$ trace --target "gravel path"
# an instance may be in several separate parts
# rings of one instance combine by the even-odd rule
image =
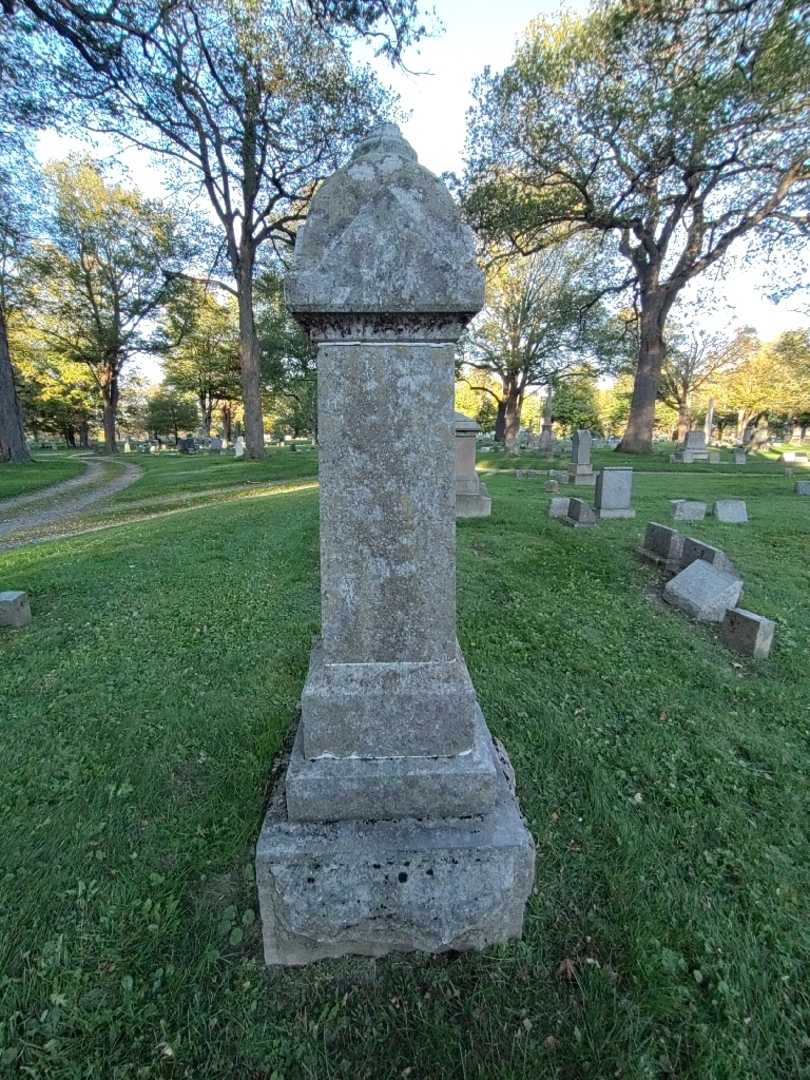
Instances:
[[[4,544],[12,541],[17,534],[29,532],[77,515],[95,504],[107,499],[128,487],[143,475],[140,467],[111,460],[88,459],[88,468],[83,475],[29,495],[15,497],[0,504],[0,537]],[[32,508],[9,517],[8,512],[33,504]]]

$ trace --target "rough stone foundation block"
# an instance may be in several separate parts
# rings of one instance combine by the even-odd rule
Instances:
[[[597,517],[592,507],[582,499],[572,498],[569,501],[567,516],[563,519],[565,524],[575,528],[587,528],[596,526],[597,522]]]
[[[639,550],[639,554],[646,560],[670,572],[677,572],[681,567],[681,563],[684,540],[683,535],[671,528],[655,522],[650,522],[647,526],[643,543]]]
[[[705,518],[707,506],[705,502],[694,500],[679,499],[670,501],[674,520],[685,520],[689,521],[702,520]]]
[[[714,515],[721,523],[748,523],[748,516],[746,502],[740,499],[721,499],[715,501],[714,508]]]
[[[15,628],[23,628],[31,623],[31,613],[29,601],[26,593],[21,591],[6,591],[0,593],[0,626]]]
[[[497,778],[490,749],[491,739],[480,708],[476,706],[473,739],[469,752],[449,756],[419,757],[322,757],[312,760],[304,756],[305,723],[300,725],[290,758],[286,786],[289,819],[299,821],[327,821],[338,817],[346,819],[393,819],[405,816],[464,816],[487,811],[494,804]]]
[[[478,707],[475,693],[464,658],[457,644],[453,660],[429,662],[326,663],[322,644],[318,642],[312,650],[309,670],[302,696],[302,713],[305,756],[311,760],[326,755],[333,757],[391,757],[448,755],[465,753],[472,748]]]
[[[721,638],[726,645],[738,653],[758,659],[764,659],[769,656],[773,642],[776,624],[771,620],[742,608],[735,607],[727,611],[721,629]]]
[[[470,518],[489,517],[491,513],[492,502],[485,484],[481,482],[477,494],[457,492],[456,497],[456,518]]]
[[[534,882],[535,847],[516,803],[508,759],[489,742],[487,750],[497,777],[495,803],[487,813],[473,817],[301,823],[288,817],[282,780],[274,790],[256,850],[256,875],[267,965],[295,965],[352,954],[380,956],[397,951],[445,952],[478,949],[521,936],[524,910]]]
[[[571,463],[568,467],[567,481],[578,486],[591,486],[596,484],[596,475],[589,464],[585,465]]]
[[[742,583],[740,579],[718,570],[703,560],[696,560],[670,580],[664,588],[663,596],[666,601],[697,620],[704,622],[721,622],[727,610],[737,605],[742,591]]]
[[[810,496],[810,480],[805,481],[797,481],[795,485],[795,493],[799,495]]]

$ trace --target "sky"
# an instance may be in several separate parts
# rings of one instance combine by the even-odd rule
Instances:
[[[409,72],[391,70],[390,65],[377,62],[378,75],[400,94],[402,108],[410,116],[402,125],[403,133],[417,152],[420,161],[435,173],[462,171],[466,113],[470,105],[473,80],[487,65],[498,71],[509,63],[517,42],[529,22],[538,15],[553,16],[561,7],[556,0],[436,0],[436,14],[445,29],[403,57]],[[684,291],[681,308],[684,318],[693,318],[708,330],[718,333],[739,325],[753,326],[762,339],[770,339],[784,330],[810,324],[810,314],[796,310],[795,302],[772,303],[767,296],[767,280],[773,280],[773,272],[757,264],[729,270],[721,283],[702,278]],[[160,172],[142,152],[131,148],[121,155],[108,141],[96,145],[96,151],[101,157],[115,156],[127,170],[130,180],[150,197],[162,194]],[[44,162],[82,148],[78,142],[47,131],[38,140],[37,155]],[[142,373],[153,382],[161,378],[158,363],[147,359],[141,363]],[[586,0],[569,0],[568,10],[586,10]]]

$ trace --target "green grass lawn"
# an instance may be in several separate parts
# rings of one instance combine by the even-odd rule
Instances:
[[[140,466],[145,475],[113,499],[114,506],[154,497],[197,493],[210,489],[254,483],[309,477],[317,474],[317,452],[310,449],[291,451],[287,448],[269,449],[266,459],[260,462],[238,460],[230,455],[217,455],[205,453],[193,455],[157,455],[137,454],[122,456],[122,460]]]
[[[24,465],[0,463],[0,500],[11,497],[30,493],[79,475],[84,471],[85,465],[76,456],[36,454],[32,462]]]
[[[459,634],[487,720],[513,756],[522,805],[538,845],[537,880],[523,941],[471,956],[338,962],[266,974],[256,916],[252,859],[274,756],[294,722],[312,638],[319,628],[317,493],[271,494],[0,556],[4,586],[29,590],[35,617],[31,629],[0,635],[0,877],[0,1073],[46,1078],[394,1078],[479,1077],[764,1080],[810,1076],[810,866],[807,778],[810,767],[810,500],[796,497],[784,477],[740,472],[739,476],[636,476],[637,519],[580,531],[549,521],[541,482],[490,475],[493,517],[459,525]],[[712,629],[695,626],[656,600],[656,575],[634,555],[647,520],[669,521],[669,498],[741,495],[749,499],[749,527],[697,524],[689,531],[725,547],[746,578],[744,604],[778,620],[777,645],[769,662],[748,663],[724,650]]]

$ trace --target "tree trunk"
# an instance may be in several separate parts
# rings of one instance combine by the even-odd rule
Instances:
[[[232,407],[229,402],[222,406],[221,413],[221,417],[223,428],[223,434],[225,439],[230,443],[232,440]]]
[[[510,452],[516,449],[520,426],[522,406],[522,394],[516,386],[512,385],[507,388],[505,399],[504,426],[504,436],[505,446]]]
[[[200,410],[202,432],[205,437],[210,438],[211,432],[213,403],[206,393],[200,393],[198,396],[198,402]]]
[[[117,411],[120,393],[119,391],[117,367],[109,372],[108,381],[104,388],[103,423],[105,443],[105,454],[117,454],[116,431]]]
[[[89,423],[86,421],[82,421],[79,427],[80,448],[85,449],[89,449]]]
[[[622,440],[617,449],[620,453],[643,454],[652,452],[652,441],[655,419],[655,408],[664,354],[663,329],[670,304],[660,289],[642,293],[639,354],[628,423]]]
[[[677,436],[678,443],[685,443],[687,433],[690,429],[691,418],[688,403],[684,402],[679,403],[678,413]]]
[[[498,401],[497,406],[496,420],[495,425],[494,438],[496,442],[503,443],[505,436],[505,421],[506,401],[503,399]]]
[[[246,459],[259,460],[265,457],[263,419],[261,398],[259,364],[260,351],[255,325],[253,306],[253,267],[254,251],[243,248],[240,268],[238,305],[239,309],[241,382],[243,395],[246,450]]]
[[[746,441],[746,433],[751,417],[750,413],[747,409],[741,408],[737,410],[736,442],[740,445],[744,445]]]
[[[25,463],[31,460],[25,440],[22,411],[16,389],[13,370],[10,357],[4,312],[0,305],[0,461],[9,461],[13,463]]]

